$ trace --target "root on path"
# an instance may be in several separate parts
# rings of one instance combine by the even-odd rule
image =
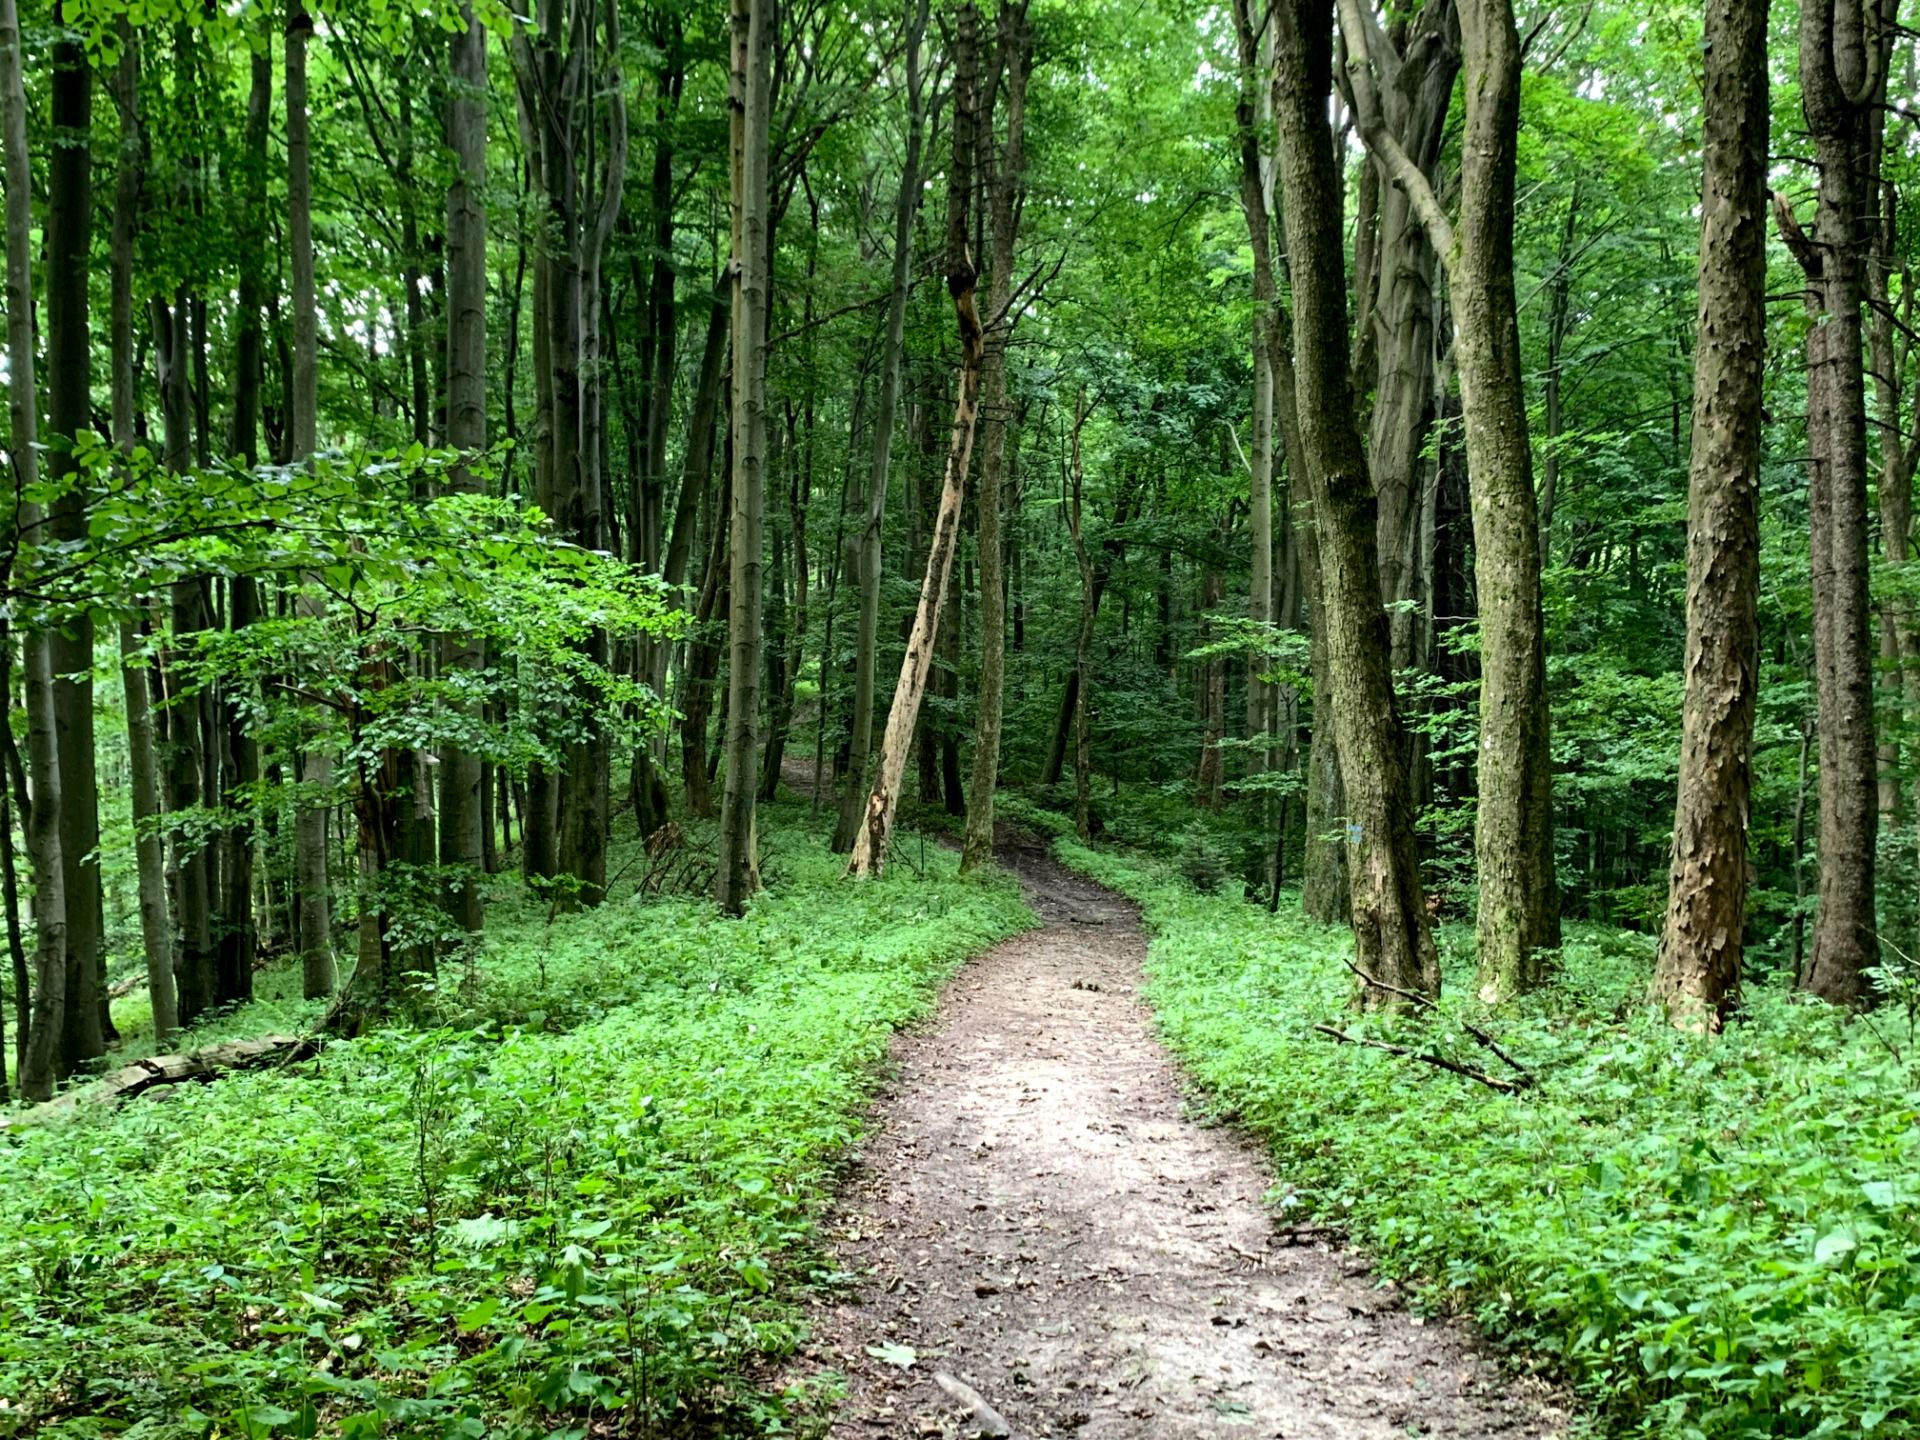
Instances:
[[[1262,1203],[1271,1178],[1256,1147],[1225,1129],[1204,1129],[1183,1118],[1176,1069],[1152,1036],[1137,990],[1146,944],[1133,907],[1032,848],[1006,855],[1045,927],[996,947],[955,979],[934,1022],[898,1042],[898,1071],[829,1227],[842,1269],[859,1277],[856,1291],[818,1316],[813,1361],[847,1374],[850,1395],[831,1432],[835,1437],[1011,1436],[1183,1440],[1187,1437],[1545,1437],[1563,1434],[1567,1415],[1547,1387],[1502,1373],[1462,1327],[1409,1315],[1393,1288],[1369,1281],[1365,1265],[1323,1243],[1289,1244]]]

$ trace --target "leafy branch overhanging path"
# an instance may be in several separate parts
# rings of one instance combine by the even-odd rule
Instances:
[[[851,1392],[832,1433],[837,1437],[1073,1436],[1078,1440],[1172,1440],[1213,1435],[1371,1440],[1416,1433],[1454,1437],[1559,1437],[1568,1419],[1551,1391],[1501,1371],[1460,1327],[1415,1318],[1352,1257],[1327,1246],[1323,1229],[1283,1230],[1262,1201],[1272,1181],[1256,1149],[1226,1129],[1203,1129],[1182,1116],[1176,1071],[1153,1037],[1136,991],[1146,942],[1130,905],[1029,848],[1006,853],[1045,926],[995,948],[955,979],[935,1020],[898,1046],[899,1070],[829,1228],[841,1264],[859,1284],[820,1316],[807,1364],[846,1372]]]

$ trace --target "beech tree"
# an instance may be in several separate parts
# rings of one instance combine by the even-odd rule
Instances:
[[[1384,87],[1375,76],[1373,53],[1388,47],[1372,8],[1355,0],[1341,0],[1342,33],[1348,52],[1347,75],[1359,124],[1371,151],[1420,217],[1450,276],[1473,512],[1482,661],[1476,862],[1479,897],[1479,989],[1492,1001],[1538,986],[1561,934],[1553,838],[1545,636],[1540,586],[1539,534],[1513,272],[1514,199],[1521,77],[1520,40],[1509,0],[1467,0],[1459,6],[1466,76],[1466,131],[1462,146],[1458,225],[1444,211],[1428,178],[1389,127],[1379,90],[1403,83],[1391,68]]]
[[[1339,251],[1340,185],[1327,118],[1333,47],[1331,15],[1308,0],[1278,0],[1274,12],[1276,148],[1294,303],[1294,352],[1298,359],[1298,416],[1313,496],[1331,691],[1348,821],[1348,869],[1357,961],[1363,973],[1388,986],[1437,994],[1441,979],[1416,858],[1413,809],[1390,667],[1390,652],[1375,549],[1375,508],[1350,392],[1343,268]],[[1370,985],[1361,994],[1367,1004],[1391,997]]]

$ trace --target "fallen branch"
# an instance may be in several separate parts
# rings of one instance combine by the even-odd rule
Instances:
[[[1385,992],[1410,1000],[1420,1008],[1431,1013],[1446,1015],[1476,1042],[1516,1072],[1523,1084],[1531,1084],[1533,1077],[1529,1069],[1515,1060],[1485,1031],[1458,1016],[1443,1011],[1429,996],[1382,981],[1357,966],[1352,960],[1342,956],[1343,964],[1365,984]]]
[[[49,1120],[85,1107],[109,1109],[157,1088],[190,1081],[207,1081],[232,1072],[257,1069],[307,1058],[321,1048],[319,1035],[293,1036],[275,1034],[226,1042],[190,1053],[156,1056],[130,1063],[97,1082],[75,1088],[47,1102],[9,1116],[0,1117],[0,1131]]]
[[[1462,1064],[1432,1051],[1420,1051],[1383,1041],[1352,1035],[1334,1026],[1316,1023],[1313,1029],[1340,1042],[1374,1048],[1400,1057],[1418,1060],[1485,1085],[1502,1093],[1514,1094],[1524,1090],[1531,1083],[1529,1077],[1508,1080]]]

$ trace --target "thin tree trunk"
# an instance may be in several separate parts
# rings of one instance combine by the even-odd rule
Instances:
[[[311,212],[312,197],[310,129],[307,100],[307,50],[314,26],[302,0],[290,0],[286,33],[285,67],[288,193],[293,344],[291,392],[288,399],[292,456],[299,462],[309,462],[317,450],[317,327]],[[298,947],[302,960],[303,992],[308,999],[331,995],[335,982],[325,798],[333,787],[332,760],[322,744],[309,744],[299,757],[302,797],[295,812],[296,888],[298,899]],[[317,602],[304,595],[299,603],[310,614]]]
[[[835,853],[849,853],[856,839],[869,786],[873,742],[883,553],[882,544],[895,418],[900,390],[907,304],[911,289],[912,240],[923,188],[921,166],[926,124],[922,92],[921,49],[929,13],[928,0],[913,0],[908,13],[905,38],[906,122],[905,154],[896,199],[890,297],[880,361],[879,387],[873,424],[871,463],[857,548],[858,601],[850,755],[832,845]]]
[[[1076,399],[1074,421],[1071,432],[1069,470],[1071,487],[1069,516],[1070,538],[1080,580],[1081,597],[1080,618],[1075,641],[1074,670],[1078,678],[1075,729],[1075,830],[1082,842],[1091,839],[1090,797],[1091,771],[1089,721],[1090,699],[1089,661],[1094,628],[1093,593],[1093,572],[1084,540],[1082,508],[1084,477],[1081,437],[1092,408],[1083,394]]]
[[[33,1102],[50,1099],[56,1082],[66,998],[67,967],[65,869],[61,849],[59,753],[55,727],[51,644],[45,633],[25,636],[25,688],[29,756],[36,786],[30,801],[21,795],[34,888],[33,905],[36,945],[33,1003],[17,1080],[22,1098]],[[31,267],[32,219],[21,35],[15,0],[0,0],[0,145],[4,148],[9,407],[12,428],[8,452],[22,496],[32,497],[38,482],[37,383]],[[39,503],[24,498],[16,522],[23,535],[45,521]]]
[[[47,180],[45,301],[48,390],[48,473],[57,488],[51,509],[51,535],[60,544],[80,543],[87,536],[87,498],[77,481],[77,462],[69,440],[92,426],[89,297],[92,202],[92,71],[78,30],[65,26],[66,3],[54,5],[50,118],[53,138]],[[62,1069],[68,1071],[103,1054],[111,1034],[104,983],[104,941],[92,672],[94,625],[91,613],[80,608],[50,635],[55,721],[61,771],[61,851],[65,868],[67,981]]]
[[[14,1069],[17,1078],[24,1074],[31,1028],[32,978],[24,943],[16,851],[13,838],[15,785],[13,777],[19,762],[10,724],[0,735],[0,742],[8,750],[8,763],[0,768],[0,894],[3,898],[14,1007]],[[0,630],[0,696],[4,696],[8,715],[12,709],[12,637]]]
[[[162,808],[148,672],[134,621],[124,618],[119,625],[137,878],[137,900],[156,1043],[163,1043],[179,1028],[168,904]],[[117,164],[110,241],[110,392],[112,439],[124,455],[136,445],[136,364],[134,352],[134,258],[145,167],[145,139],[139,99],[139,51],[136,31],[121,21],[121,54],[112,79],[113,98],[120,115],[122,142]],[[241,352],[235,361],[245,375],[248,328],[244,308],[239,327]],[[252,356],[256,373],[260,362],[256,308]],[[236,398],[236,430],[247,412],[244,399]],[[249,291],[251,270],[242,279],[243,308]],[[256,61],[254,84],[258,88],[260,61]]]
[[[976,509],[978,519],[980,663],[973,752],[961,870],[965,874],[992,863],[995,795],[1000,765],[1000,739],[1004,702],[1005,598],[1005,552],[1002,536],[1004,478],[1007,470],[1010,429],[1006,353],[1016,318],[1012,311],[1012,273],[1024,182],[1024,132],[1027,83],[1032,66],[1032,39],[1024,4],[1003,3],[998,15],[997,55],[1004,70],[1007,136],[991,181],[992,251],[988,327],[982,373],[983,446]],[[993,149],[990,132],[984,148]]]
[[[1250,552],[1248,619],[1257,627],[1271,622],[1273,597],[1273,537],[1274,381],[1272,350],[1276,337],[1278,293],[1272,255],[1268,165],[1262,153],[1262,137],[1267,133],[1268,87],[1261,85],[1263,34],[1255,22],[1251,0],[1234,0],[1233,13],[1241,75],[1235,115],[1238,134],[1240,200],[1251,243],[1255,310],[1252,340],[1252,421],[1247,467],[1249,474],[1248,525]],[[1250,663],[1245,695],[1248,774],[1267,769],[1267,747],[1252,742],[1271,731],[1273,687],[1260,678],[1258,662]]]
[[[758,738],[763,635],[762,588],[765,471],[767,460],[766,368],[771,260],[768,227],[772,12],[768,0],[733,0],[732,145],[734,306],[733,315],[732,473],[727,744],[716,898],[727,913],[740,915],[758,886],[756,818]]]
[[[447,108],[447,133],[455,171],[447,194],[447,443],[465,455],[479,454],[486,447],[486,32],[469,2],[462,4],[459,28],[449,37],[450,93]],[[439,863],[449,871],[443,898],[450,918],[465,933],[476,936],[485,928],[480,877],[485,873],[488,836],[483,767],[480,755],[453,744],[442,746],[439,758]],[[475,637],[463,635],[448,638],[442,656],[443,672],[474,671],[484,664],[484,649]],[[463,464],[452,471],[451,488],[455,494],[479,494],[482,481],[472,468]]]
[[[955,72],[953,157],[949,170],[946,260],[948,290],[955,306],[962,356],[945,477],[917,609],[888,716],[863,827],[851,853],[849,874],[878,877],[885,867],[899,791],[940,628],[941,615],[960,524],[965,478],[973,444],[982,364],[982,333],[974,299],[977,275],[968,250],[968,214],[978,122],[978,8],[969,0],[956,13],[953,59]]]

